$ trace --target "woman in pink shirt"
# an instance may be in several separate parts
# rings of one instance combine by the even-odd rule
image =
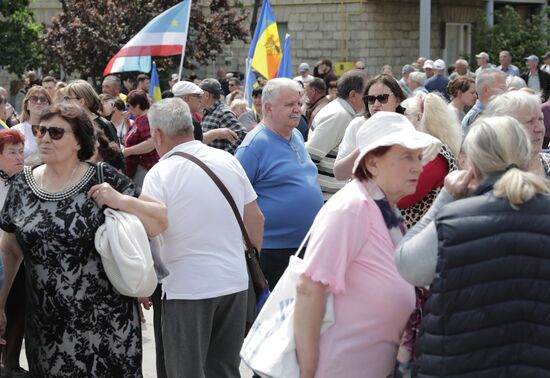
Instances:
[[[404,329],[415,306],[415,288],[401,278],[394,264],[393,252],[405,232],[404,221],[395,205],[399,199],[414,192],[423,166],[437,155],[441,144],[435,137],[417,131],[406,117],[397,113],[379,112],[368,119],[357,135],[357,142],[360,152],[353,169],[354,179],[329,200],[315,219],[305,257],[307,266],[298,283],[295,312],[295,334],[300,377],[369,377],[378,378],[392,376],[395,367],[398,349]],[[320,327],[328,292],[334,295],[335,323],[320,336]]]

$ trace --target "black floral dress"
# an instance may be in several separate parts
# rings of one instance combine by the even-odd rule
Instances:
[[[8,193],[3,210],[0,214],[0,228],[10,233],[15,233],[24,254],[27,294],[26,352],[30,370],[35,377],[141,377],[142,350],[141,339],[141,330],[136,299],[123,296],[116,292],[106,276],[100,257],[94,246],[94,236],[97,229],[104,221],[103,213],[92,200],[85,197],[88,190],[97,183],[95,166],[91,164],[82,180],[73,187],[65,191],[53,194],[41,190],[32,176],[32,168],[26,167],[14,180]],[[128,178],[107,165],[104,170],[105,180],[120,192],[130,195],[137,195],[134,185]]]

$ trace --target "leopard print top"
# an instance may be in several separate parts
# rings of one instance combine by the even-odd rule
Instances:
[[[414,226],[429,209],[442,188],[438,187],[432,189],[421,201],[407,208],[400,210],[405,220],[408,229]],[[441,155],[447,160],[449,168],[448,172],[454,171],[459,167],[455,156],[447,145],[443,144],[439,153]]]

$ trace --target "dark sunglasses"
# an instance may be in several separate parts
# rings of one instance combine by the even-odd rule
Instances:
[[[43,96],[30,96],[29,99],[30,102],[34,103],[38,103],[49,104],[47,97]]]
[[[388,102],[390,94],[381,94],[383,95],[374,96],[368,95],[363,97],[365,98],[368,103],[368,104],[373,105],[376,101],[377,99],[381,104],[385,104]]]
[[[38,138],[43,138],[47,132],[48,133],[49,133],[51,139],[54,140],[59,140],[64,136],[65,132],[73,132],[64,129],[60,127],[49,127],[38,125],[33,125],[31,126],[33,135]]]

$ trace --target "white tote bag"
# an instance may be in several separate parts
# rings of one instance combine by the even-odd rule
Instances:
[[[267,300],[244,341],[240,354],[243,362],[252,370],[262,377],[275,378],[299,378],[299,369],[296,356],[296,348],[294,334],[294,313],[297,281],[305,269],[305,262],[296,256],[301,251],[301,246],[297,253],[291,257],[287,268]],[[326,301],[324,317],[321,326],[321,334],[334,323],[334,317],[333,298],[332,294],[328,294]]]

